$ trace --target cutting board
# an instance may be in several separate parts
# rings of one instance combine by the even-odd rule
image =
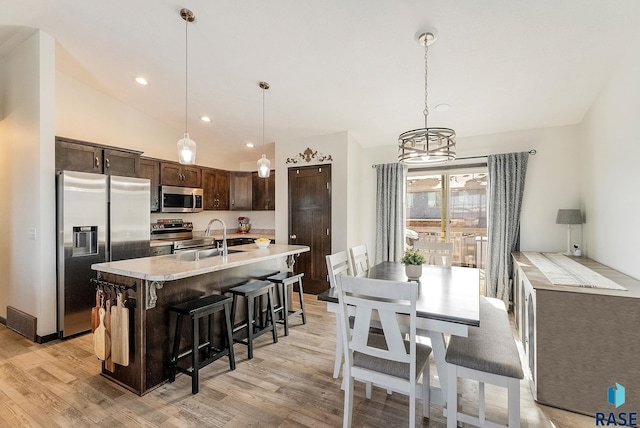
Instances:
[[[105,322],[105,318],[106,312],[105,308],[101,307],[99,309],[99,324],[94,333],[94,351],[97,357],[101,360],[105,360],[107,357],[107,349],[111,350],[110,349],[110,343],[108,343],[108,336],[106,331]]]
[[[116,305],[113,306],[111,312],[112,336],[112,359],[114,363],[124,366],[129,366],[129,310],[123,306],[123,297],[121,293],[118,293]]]
[[[99,311],[101,304],[101,294],[99,290],[96,290],[96,303],[95,307],[92,307],[91,312],[91,329],[94,333],[99,324]]]
[[[111,338],[111,348],[113,347],[113,338],[112,334],[111,313],[112,307],[113,309],[111,294],[106,301],[105,327],[106,331],[106,336]],[[105,361],[105,369],[113,373],[115,369],[115,365],[112,357],[113,353],[112,349],[106,349],[107,357]]]

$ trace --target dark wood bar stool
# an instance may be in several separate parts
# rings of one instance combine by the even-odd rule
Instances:
[[[278,341],[277,334],[277,330],[275,326],[275,319],[273,299],[273,294],[274,284],[268,281],[256,281],[228,289],[228,292],[233,294],[233,301],[231,313],[231,318],[235,324],[235,316],[237,312],[237,300],[239,296],[245,298],[246,319],[242,322],[234,325],[232,330],[234,334],[242,330],[246,327],[247,331],[247,339],[233,339],[235,343],[240,343],[248,346],[248,358],[253,359],[253,340],[264,333],[271,331],[274,344]],[[265,295],[267,299],[266,315],[263,320],[261,312],[260,298]]]
[[[279,270],[269,269],[261,269],[255,270],[255,269],[249,274],[250,278],[258,280],[265,280],[269,277],[280,273],[280,271]]]
[[[214,361],[224,356],[228,356],[231,371],[236,369],[233,347],[232,330],[230,312],[232,299],[228,296],[218,295],[213,295],[173,306],[168,309],[177,314],[172,356],[170,362],[169,382],[174,382],[177,370],[192,377],[192,394],[198,393],[199,387],[199,370]],[[224,346],[220,349],[213,347],[213,313],[223,311],[225,333],[223,337]],[[179,354],[183,320],[184,316],[190,317],[192,324],[192,344],[191,349]],[[207,342],[200,343],[200,332],[199,319],[207,317]],[[192,357],[192,366],[190,370],[178,366],[178,360],[189,355]],[[205,350],[205,360],[200,360],[200,350]]]
[[[267,280],[278,285],[278,290],[283,292],[279,295],[281,304],[277,307],[276,311],[280,313],[280,319],[278,322],[284,324],[284,333],[287,337],[289,333],[289,318],[297,315],[301,315],[303,324],[306,324],[306,315],[304,307],[302,278],[305,273],[300,273],[296,274],[292,272],[287,271],[268,277]],[[292,301],[292,297],[289,292],[290,287],[293,294],[293,286],[296,282],[298,283],[299,305],[300,306],[298,310],[292,310],[289,306],[289,302]]]

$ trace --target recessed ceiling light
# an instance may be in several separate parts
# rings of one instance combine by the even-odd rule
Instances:
[[[204,116],[204,115],[199,118],[204,122],[211,122],[211,118],[207,116]]]
[[[435,106],[436,110],[436,111],[441,112],[445,112],[449,110],[450,109],[450,105],[448,104],[439,104]]]
[[[137,77],[136,76],[135,81],[141,85],[145,86],[148,85],[148,81],[143,77]]]
[[[246,147],[251,148],[255,147],[254,146],[254,144],[250,142],[248,142],[247,144],[246,142]]]

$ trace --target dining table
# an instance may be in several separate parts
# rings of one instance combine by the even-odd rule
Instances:
[[[417,283],[419,289],[416,310],[417,317],[416,326],[418,335],[428,337],[431,343],[440,386],[430,386],[431,402],[446,407],[447,388],[446,335],[453,335],[467,337],[469,326],[480,326],[479,306],[480,290],[480,270],[476,268],[449,266],[441,266],[423,265],[422,274]],[[372,266],[363,276],[374,279],[401,282],[409,281],[402,263],[385,261]],[[327,302],[327,312],[339,313],[338,295],[335,287],[318,294],[318,300]],[[336,340],[341,340],[342,327],[338,324],[340,317],[336,316]]]

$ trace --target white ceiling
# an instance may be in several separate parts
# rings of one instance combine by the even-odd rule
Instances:
[[[184,127],[185,25],[178,12],[184,6],[194,11],[197,23],[189,25],[189,130],[194,140],[218,145],[233,157],[246,157],[245,141],[262,142],[262,93],[257,83],[263,79],[272,85],[266,96],[266,142],[284,140],[348,130],[364,146],[395,145],[399,133],[423,126],[424,54],[414,35],[425,27],[436,27],[440,36],[429,52],[429,126],[452,127],[461,137],[578,123],[625,53],[631,39],[640,35],[640,1],[634,0],[454,0],[235,0],[108,0],[0,0],[0,34],[0,45],[15,43],[16,26],[40,28],[58,41],[58,67],[62,71],[180,130]],[[144,75],[151,85],[140,88],[132,78]],[[443,102],[451,105],[449,112],[436,112],[433,107]],[[197,119],[203,113],[214,118],[208,125]]]

